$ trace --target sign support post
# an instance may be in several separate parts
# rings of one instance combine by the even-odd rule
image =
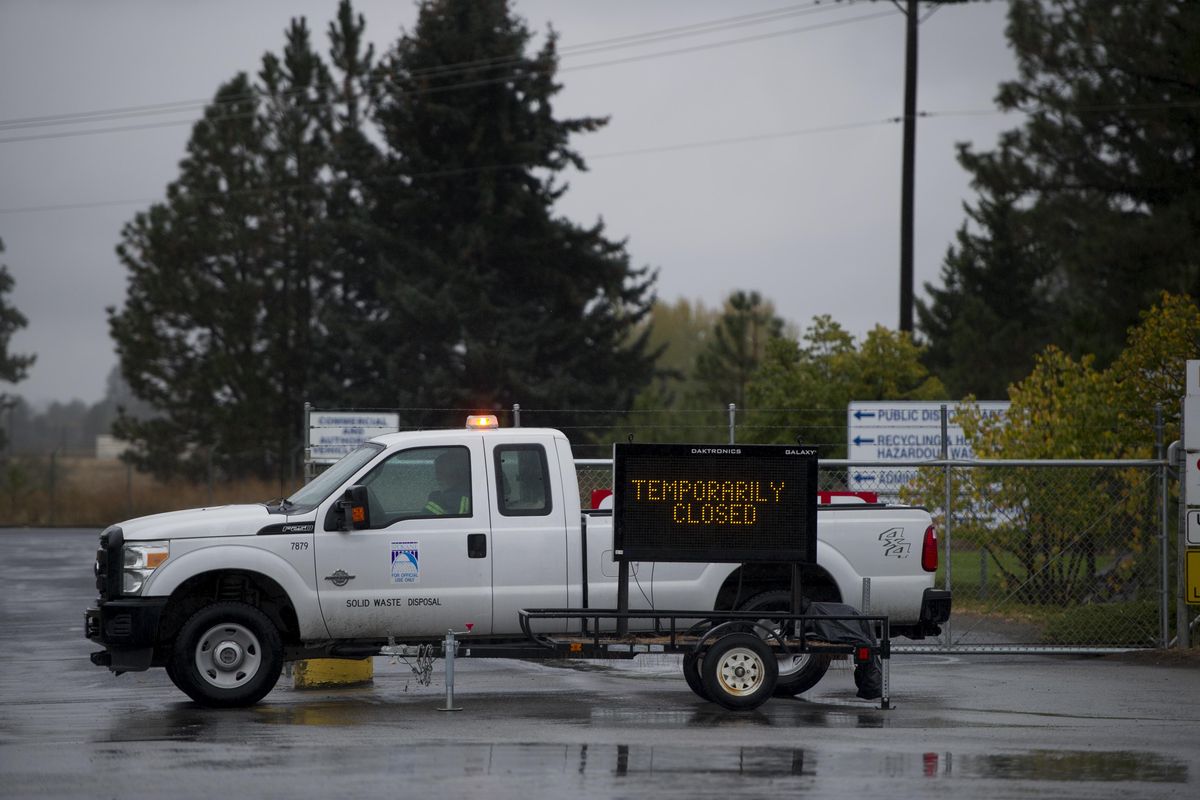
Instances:
[[[618,567],[617,610],[619,614],[616,625],[617,636],[624,636],[628,634],[629,620],[623,616],[629,609],[629,561],[621,557],[621,553],[615,553],[619,559]]]
[[[1187,360],[1185,380],[1186,392],[1183,402],[1181,424],[1182,460],[1181,469],[1180,514],[1178,540],[1176,623],[1177,641],[1181,648],[1191,647],[1190,605],[1200,605],[1200,549],[1190,535],[1190,517],[1200,511],[1200,360]]]

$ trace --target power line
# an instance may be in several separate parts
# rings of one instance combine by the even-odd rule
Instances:
[[[685,54],[840,26],[887,16],[892,16],[891,12],[882,12],[819,24],[709,43],[701,45],[567,67],[556,68],[558,73],[612,66]],[[210,119],[184,120],[90,129],[78,131],[34,134],[0,138],[0,144],[86,136],[143,129],[172,127],[203,122],[214,122],[252,118],[259,112],[254,111],[238,114],[223,114]],[[534,68],[504,76],[431,87],[403,93],[407,95],[428,95],[508,82],[551,71],[555,67],[547,67],[542,69]]]
[[[902,122],[902,117],[889,117],[789,130],[745,135],[597,153],[583,156],[585,161],[632,157],[790,138],[897,124]],[[162,201],[162,197],[142,197],[6,208],[0,208],[0,214],[34,213],[156,203]],[[538,165],[524,163],[430,171],[394,177],[367,178],[367,184],[400,180],[451,177],[494,171],[538,169]],[[1184,107],[1200,107],[1200,101],[1179,102],[1118,105],[1077,106],[1070,109],[1082,113],[1122,110],[1159,110]],[[921,111],[916,116],[924,118],[947,118],[1032,113],[1028,110],[1008,109],[961,109],[944,111]],[[273,185],[232,192],[190,196],[196,199],[312,188],[315,184]],[[319,185],[331,186],[349,182],[344,179]]]
[[[696,36],[749,25],[769,23],[793,17],[848,7],[857,0],[851,0],[845,5],[820,4],[819,0],[807,4],[787,6],[758,12],[589,42],[560,48],[558,56],[589,55],[607,50],[644,45],[690,36]],[[205,99],[183,100],[152,104],[0,120],[0,130],[12,130],[33,127],[103,121],[132,117],[186,112],[212,105],[226,105],[253,99],[253,95],[243,95],[216,101]],[[412,71],[408,77],[440,77],[481,68],[524,64],[528,60],[523,56],[506,56],[442,65]]]
[[[69,138],[101,134],[164,128],[198,124],[204,120],[186,119],[151,123],[144,123],[93,129],[72,131],[62,131],[0,138],[0,144]],[[228,117],[224,119],[246,118],[251,115],[238,115],[238,117]]]
[[[729,137],[585,155],[584,160],[610,159],[690,150],[752,142],[765,141],[896,124],[901,121],[899,117],[884,118],[735,137]],[[367,184],[402,180],[452,177],[493,171],[538,169],[537,165],[523,164],[505,164],[488,166],[430,171],[393,177],[378,177],[366,179]],[[163,198],[132,198],[9,208],[0,208],[0,214],[28,213],[126,205],[138,205],[161,202]],[[188,196],[196,199],[248,195],[311,188],[313,183],[264,186],[230,192]],[[330,186],[353,183],[353,179],[344,179],[315,185]]]

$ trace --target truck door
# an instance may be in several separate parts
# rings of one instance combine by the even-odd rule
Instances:
[[[530,435],[527,439],[491,439],[488,443],[487,469],[496,499],[490,510],[493,535],[493,630],[497,633],[520,633],[517,611],[523,608],[565,607],[567,603],[567,533],[565,499],[558,481],[551,478],[560,473],[549,465],[557,456],[551,436]],[[538,625],[538,631],[566,630],[566,620]]]
[[[393,453],[356,482],[367,487],[370,528],[346,532],[324,529],[337,526],[322,523],[337,518],[328,509],[340,499],[333,496],[320,511],[315,542],[319,600],[325,621],[334,638],[435,635],[473,623],[475,633],[490,633],[492,616],[492,562],[488,491],[482,438],[465,440],[460,435],[439,444],[434,440]]]

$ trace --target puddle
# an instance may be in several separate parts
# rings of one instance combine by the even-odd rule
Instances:
[[[934,774],[954,777],[1054,781],[1184,783],[1188,781],[1189,769],[1187,764],[1179,760],[1144,752],[1080,751],[1061,751],[1042,750],[1022,753],[980,755],[926,754],[926,771],[933,764]]]

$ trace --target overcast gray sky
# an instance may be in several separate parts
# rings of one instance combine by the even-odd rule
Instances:
[[[539,34],[551,23],[561,36],[559,116],[612,115],[607,129],[575,139],[591,170],[573,175],[558,211],[581,224],[603,217],[612,236],[626,239],[634,262],[660,268],[660,298],[689,297],[716,306],[732,289],[756,289],[773,301],[782,317],[802,327],[816,314],[828,313],[858,336],[878,323],[898,327],[901,125],[889,122],[903,110],[904,17],[890,2],[823,3],[810,10],[813,0],[515,0],[515,9]],[[11,350],[39,357],[29,378],[15,388],[31,402],[102,398],[105,377],[115,362],[104,307],[123,303],[126,277],[113,252],[123,223],[162,194],[176,170],[199,107],[168,115],[40,127],[17,127],[15,119],[210,98],[219,84],[241,70],[256,73],[265,50],[279,51],[290,17],[306,15],[322,46],[337,0],[0,0],[0,238],[16,285],[10,299],[31,321],[10,343]],[[1004,36],[1006,2],[940,7],[920,25],[919,110],[947,114],[922,119],[918,125],[915,258],[917,285],[936,280],[946,249],[963,220],[962,202],[972,199],[967,176],[955,161],[954,142],[969,140],[985,150],[1020,120],[989,112],[999,82],[1016,74]],[[709,33],[585,55],[570,55],[571,46],[782,8],[805,11],[767,23],[727,26]],[[356,0],[379,51],[416,20],[413,3]],[[161,126],[76,136],[79,131],[149,124]],[[628,60],[687,48],[689,52]]]

